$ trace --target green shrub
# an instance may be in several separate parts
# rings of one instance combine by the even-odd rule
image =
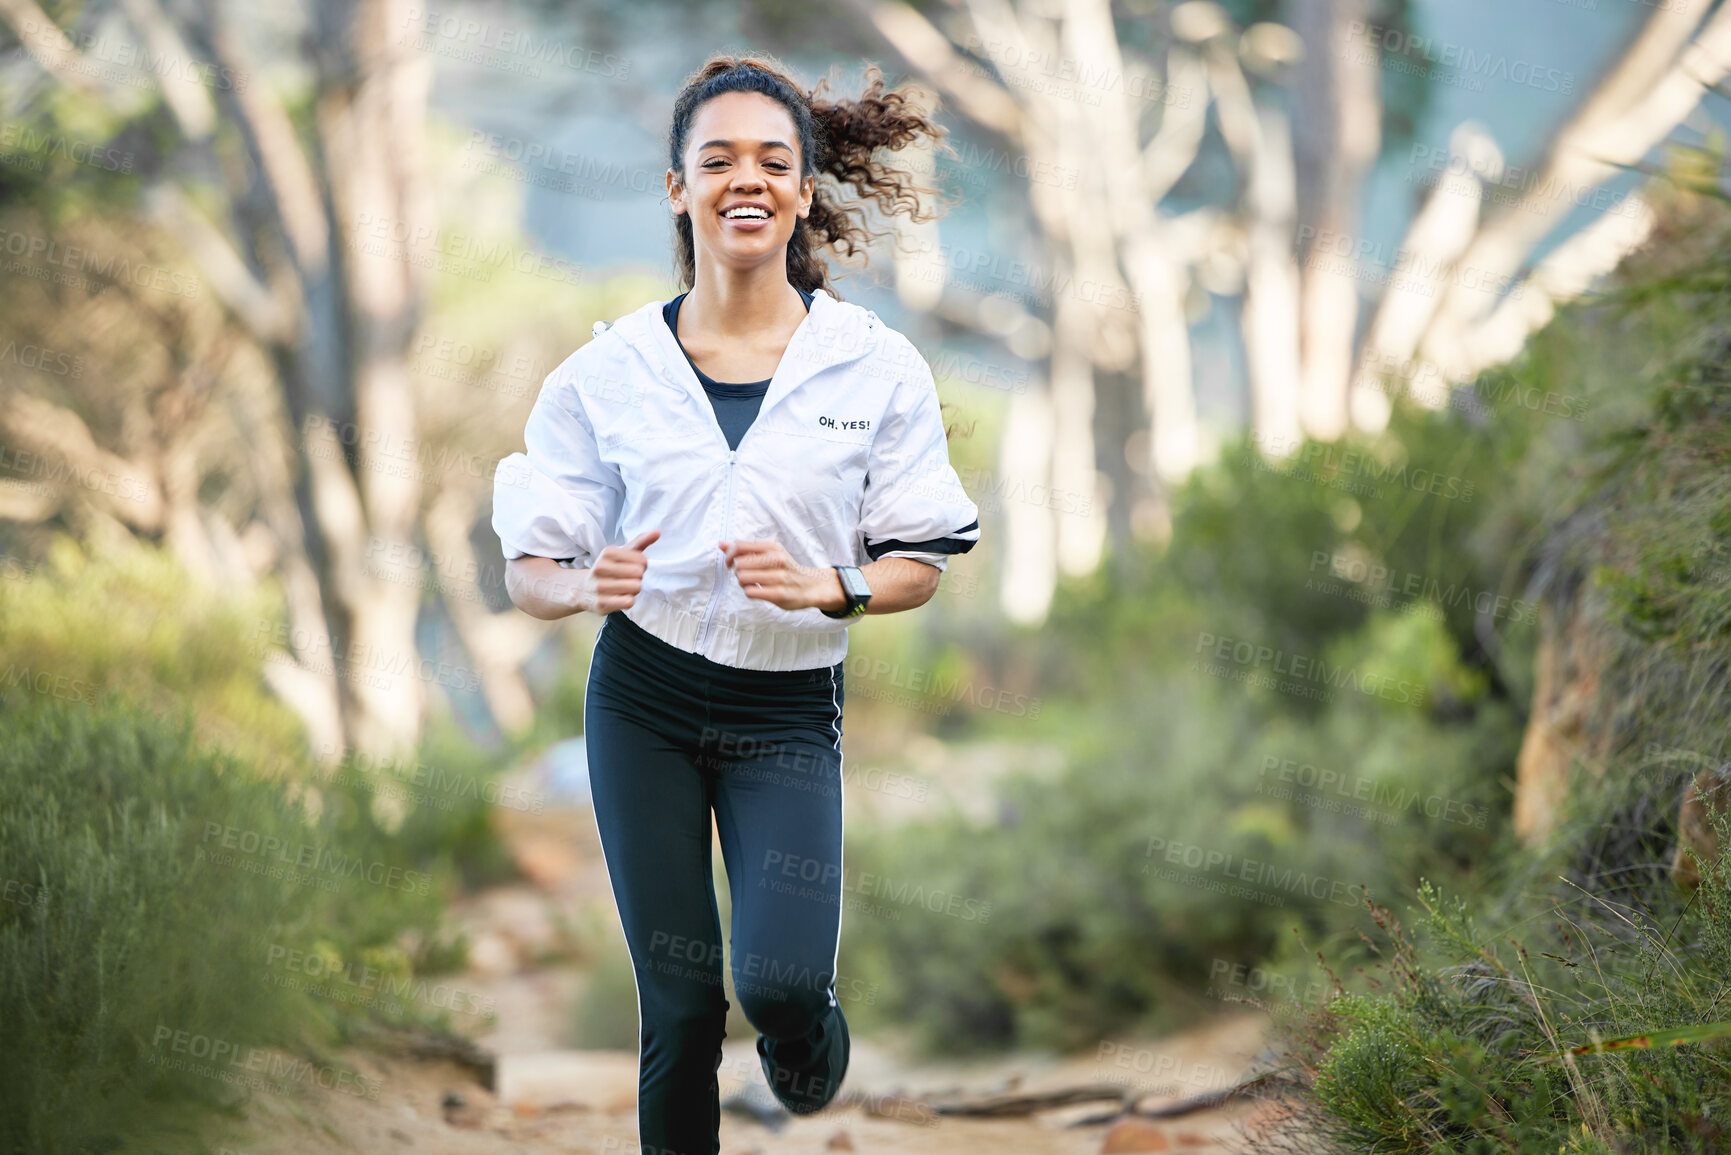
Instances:
[[[220,742],[266,772],[303,765],[307,745],[300,719],[269,690],[259,672],[276,607],[268,591],[244,598],[228,596],[186,597],[190,578],[170,550],[141,544],[133,548],[93,554],[67,536],[56,536],[42,564],[22,576],[0,582],[1,687],[88,701],[113,688],[132,700],[167,715],[189,706],[200,739]]]
[[[952,815],[885,833],[850,834],[848,867],[910,894],[956,894],[991,907],[989,920],[933,913],[912,902],[862,905],[844,917],[844,955],[885,992],[863,1021],[912,1023],[932,1048],[1084,1047],[1109,1034],[1177,1028],[1204,1006],[1218,965],[1309,967],[1290,929],[1350,951],[1364,911],[1359,884],[1376,894],[1405,891],[1426,875],[1466,884],[1506,837],[1504,812],[1524,719],[1495,663],[1531,651],[1532,607],[1517,609],[1500,562],[1483,558],[1470,541],[1490,512],[1500,443],[1457,415],[1402,408],[1383,436],[1326,448],[1308,443],[1278,472],[1261,466],[1248,440],[1196,474],[1173,495],[1173,537],[1164,548],[1061,585],[1047,626],[1015,642],[999,669],[1038,672],[1039,716],[974,713],[960,735],[1056,747],[1064,763],[1058,774],[1001,780],[992,803],[999,819],[983,825]],[[1249,668],[1212,661],[1213,638],[1280,650],[1328,673],[1300,690],[1232,679]],[[1424,580],[1389,591],[1334,575],[1337,555]],[[1176,845],[1217,861],[1192,870],[1164,859]],[[1356,476],[1344,452],[1375,457],[1375,482]],[[1459,479],[1453,493],[1425,493],[1431,475]],[[941,671],[943,658],[914,654],[912,665]],[[977,672],[976,680],[1002,686],[1011,676]]]
[[[1731,970],[1731,863],[1723,860],[1704,874],[1699,902],[1662,911],[1611,908],[1594,896],[1552,905],[1518,921],[1522,937],[1481,932],[1462,898],[1446,903],[1428,882],[1418,889],[1422,915],[1418,936],[1408,936],[1384,909],[1376,913],[1392,948],[1376,994],[1344,994],[1317,1008],[1315,1018],[1287,1034],[1295,1054],[1315,1071],[1309,1129],[1337,1153],[1590,1151],[1607,1153],[1718,1152],[1731,1140],[1731,1054],[1716,1041],[1558,1058],[1562,1050],[1645,1032],[1723,1021],[1722,977]],[[1731,813],[1717,816],[1721,838],[1731,838]],[[1638,929],[1630,914],[1654,920]]]
[[[1561,1051],[1605,1040],[1725,1022],[1724,977],[1731,972],[1731,862],[1703,866],[1700,892],[1682,898],[1670,878],[1681,786],[1699,770],[1721,767],[1731,750],[1726,714],[1730,669],[1731,490],[1723,466],[1731,454],[1731,345],[1722,322],[1731,282],[1731,213],[1703,198],[1676,200],[1661,187],[1647,190],[1656,203],[1668,201],[1657,243],[1626,263],[1611,291],[1563,310],[1514,363],[1484,375],[1475,389],[1494,396],[1515,384],[1537,396],[1585,401],[1586,419],[1537,425],[1513,442],[1503,497],[1475,537],[1478,549],[1505,552],[1556,616],[1571,694],[1584,693],[1588,733],[1548,838],[1533,848],[1503,847],[1446,907],[1434,887],[1422,887],[1419,942],[1381,916],[1394,950],[1372,992],[1333,1001],[1287,1041],[1316,1077],[1299,1113],[1318,1140],[1303,1149],[1339,1152],[1454,1151],[1711,1152],[1731,1147],[1731,1057],[1721,1039],[1559,1058]],[[1731,846],[1731,815],[1716,816],[1721,846]],[[1270,1149],[1289,1149],[1290,1135],[1272,1139]]]
[[[1051,778],[1008,778],[998,785],[995,822],[983,826],[957,814],[884,832],[851,834],[846,860],[854,894],[843,920],[843,962],[879,985],[883,995],[861,1021],[914,1023],[929,1047],[956,1050],[1018,1045],[1074,1049],[1122,1031],[1172,1029],[1197,1012],[1218,959],[1251,964],[1286,955],[1294,923],[1312,938],[1338,934],[1362,918],[1361,882],[1377,894],[1405,888],[1425,873],[1464,878],[1503,836],[1496,795],[1481,782],[1484,763],[1508,765],[1519,738],[1518,719],[1504,707],[1485,706],[1473,725],[1438,726],[1421,713],[1369,699],[1342,702],[1316,721],[1292,717],[1231,687],[1188,675],[1124,674],[1117,694],[1091,703],[1070,702],[1014,727],[1018,738],[1060,745],[1068,766]],[[1365,786],[1353,792],[1280,788],[1281,767],[1322,766]]]
[[[501,771],[524,753],[524,744],[492,749],[475,744],[446,718],[431,721],[413,757],[371,760],[350,754],[331,773],[331,779],[351,788],[356,799],[372,798],[373,813],[402,811],[401,822],[392,824],[388,844],[399,857],[451,872],[468,890],[518,877],[516,869],[495,825],[495,812],[502,807],[528,811],[545,801],[525,792],[509,792],[497,781]],[[381,804],[381,799],[393,799],[394,805]]]
[[[122,1149],[146,1133],[146,1120],[169,1121],[231,1100],[235,1089],[226,1081],[164,1065],[189,1058],[198,1038],[245,1048],[275,1045],[322,1064],[321,1048],[340,1037],[345,1007],[278,982],[271,948],[324,948],[342,959],[382,959],[403,953],[396,941],[406,933],[430,942],[443,897],[441,882],[395,854],[353,801],[332,794],[315,821],[282,783],[261,778],[242,758],[197,743],[190,711],[171,718],[125,703],[116,691],[89,705],[10,690],[0,695],[0,882],[11,900],[0,904],[0,1151],[42,1152]]]
[[[591,960],[582,991],[573,1005],[571,1025],[571,1045],[585,1049],[637,1050],[639,1037],[638,995],[631,959],[623,940],[615,933]]]

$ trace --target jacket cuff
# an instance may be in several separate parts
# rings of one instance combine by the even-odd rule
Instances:
[[[972,549],[979,537],[979,524],[977,518],[966,526],[940,538],[914,542],[897,539],[887,539],[866,544],[867,555],[874,561],[891,553],[908,552],[937,555],[949,555],[965,553]]]

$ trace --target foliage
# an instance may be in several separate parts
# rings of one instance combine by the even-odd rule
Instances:
[[[1306,449],[1271,467],[1247,444],[1200,472],[1174,499],[1172,542],[1125,570],[1110,566],[1063,588],[1046,628],[1018,641],[1044,704],[1038,717],[981,715],[974,732],[1061,749],[1065,767],[1055,778],[1013,777],[1001,783],[988,826],[954,815],[850,842],[847,859],[893,900],[865,893],[844,926],[847,953],[886,990],[877,1017],[916,1024],[932,1048],[1030,1045],[1077,1049],[1115,1032],[1172,1028],[1196,1012],[1219,964],[1296,965],[1288,927],[1327,940],[1351,933],[1365,884],[1375,895],[1405,889],[1424,873],[1465,883],[1504,839],[1500,777],[1511,776],[1522,718],[1485,645],[1528,647],[1534,615],[1503,589],[1509,577],[1467,545],[1489,505],[1462,500],[1465,480],[1490,478],[1499,447],[1487,432],[1450,414],[1406,412],[1372,445]],[[926,895],[963,896],[963,915],[921,909]],[[905,661],[941,670],[942,655],[906,655]],[[1454,493],[1431,492],[1431,478],[1455,479]],[[1354,497],[1329,482],[1345,475],[1359,487]],[[1421,580],[1375,579],[1372,568]]]
[[[1590,398],[1592,419],[1537,436],[1510,472],[1509,494],[1486,536],[1524,544],[1548,602],[1579,614],[1592,668],[1582,678],[1603,745],[1588,751],[1546,844],[1501,855],[1472,890],[1444,906],[1435,887],[1422,886],[1424,950],[1383,919],[1395,946],[1385,990],[1328,1004],[1288,1043],[1316,1072],[1303,1122],[1338,1152],[1481,1151],[1708,1152],[1730,1143],[1731,1069],[1726,1046],[1706,1029],[1724,1020],[1724,975],[1731,972],[1731,861],[1700,862],[1701,889],[1685,903],[1668,877],[1680,788],[1696,771],[1721,766],[1728,752],[1724,696],[1731,656],[1721,555],[1731,513],[1723,465],[1731,449],[1731,374],[1721,318],[1731,262],[1731,214],[1696,196],[1673,196],[1660,216],[1659,243],[1625,266],[1616,289],[1563,313],[1516,362],[1477,388],[1516,378],[1538,395]],[[1679,1030],[1699,1040],[1681,1045],[1557,1056],[1594,1042]],[[1731,845],[1731,814],[1713,816],[1720,846]],[[1481,932],[1469,906],[1504,934]]]
[[[616,932],[602,940],[603,946],[586,971],[582,990],[573,1005],[571,1028],[571,1045],[587,1049],[636,1050],[639,1039],[638,990],[629,953],[621,936]]]
[[[274,1069],[339,1074],[322,1049],[339,1038],[349,1007],[313,991],[315,970],[288,966],[290,949],[373,966],[406,977],[417,960],[404,943],[432,942],[444,883],[396,856],[361,808],[329,796],[316,819],[288,785],[262,777],[245,760],[197,742],[190,710],[176,716],[126,703],[116,690],[91,704],[10,690],[0,694],[0,910],[0,1069],[0,1151],[120,1150],[185,1109],[231,1103],[237,1087],[219,1076],[255,1073],[253,1048],[284,1047],[293,1057]],[[216,1041],[232,1047],[230,1067],[211,1052]]]
[[[350,755],[333,774],[356,799],[370,797],[369,811],[389,829],[390,845],[399,855],[447,872],[467,890],[515,878],[516,870],[494,824],[494,812],[501,807],[527,811],[538,801],[524,792],[511,790],[498,779],[500,767],[512,764],[523,748],[489,749],[466,739],[448,718],[431,722],[414,757],[375,763]],[[400,800],[403,808],[380,806],[381,797]],[[401,812],[400,823],[389,816]]]
[[[1391,894],[1430,876],[1499,921],[1533,916],[1531,904],[1593,893],[1646,934],[1672,897],[1667,872],[1681,782],[1725,760],[1727,536],[1728,344],[1720,334],[1731,246],[1716,240],[1704,262],[1689,247],[1726,234],[1729,214],[1696,200],[1661,215],[1662,244],[1633,263],[1618,293],[1568,309],[1515,362],[1487,374],[1436,411],[1402,397],[1385,432],[1268,456],[1250,442],[1233,447],[1173,495],[1171,541],[1060,590],[1049,624],[998,667],[1034,671],[1040,720],[981,717],[974,731],[1059,747],[1067,768],[1053,779],[1005,782],[992,825],[948,818],[850,844],[850,863],[994,903],[985,926],[945,917],[853,918],[851,948],[891,981],[883,1014],[922,1023],[933,1045],[1082,1045],[1109,1032],[1163,1027],[1183,1017],[1219,961],[1302,968],[1280,930],[1293,925],[1347,963],[1357,957],[1349,908],[1325,901],[1219,902],[1206,866],[1157,885],[1131,865],[1152,836],[1203,848],[1204,863],[1273,864]],[[1540,600],[1564,603],[1584,589],[1605,672],[1591,714],[1613,718],[1612,741],[1572,799],[1549,855],[1519,853],[1502,820],[1532,686]],[[1436,812],[1391,811],[1387,801],[1417,796]],[[1422,695],[1365,694],[1369,685],[1422,687]],[[1310,766],[1311,785],[1269,782]],[[1353,811],[1360,789],[1381,804]]]
[[[1310,1132],[1339,1152],[1709,1152],[1723,1150],[1731,1132],[1722,1121],[1731,1105],[1731,1054],[1721,1040],[1557,1057],[1559,1051],[1635,1033],[1707,1025],[1722,1017],[1720,976],[1731,972],[1731,865],[1722,860],[1704,875],[1700,897],[1686,909],[1674,898],[1665,926],[1630,933],[1632,912],[1584,894],[1555,903],[1525,924],[1522,938],[1486,935],[1459,896],[1447,904],[1429,882],[1420,886],[1422,947],[1380,908],[1377,920],[1393,945],[1383,992],[1336,997],[1304,1026],[1322,1046],[1297,1044],[1312,1065],[1314,1101],[1304,1113]],[[1731,815],[1718,815],[1720,838],[1731,838]]]
[[[188,598],[189,578],[168,552],[144,545],[96,555],[61,537],[39,567],[9,557],[0,593],[0,889],[0,1024],[10,1061],[0,1099],[0,1151],[96,1150],[170,1128],[180,1146],[208,1111],[230,1105],[238,1086],[151,1060],[192,1061],[176,1040],[221,1040],[249,1059],[277,1047],[265,1068],[346,1078],[328,1052],[373,1020],[446,1029],[485,1021],[485,1001],[425,978],[460,966],[467,946],[441,925],[445,901],[456,885],[492,882],[514,873],[492,823],[495,808],[509,804],[495,775],[519,751],[478,748],[448,723],[431,727],[417,752],[399,759],[346,758],[328,770],[315,767],[298,719],[266,690],[259,668],[281,611],[268,588],[251,597],[212,593]],[[294,1090],[292,1078],[265,1081],[267,1091]]]
[[[153,711],[169,715],[183,703],[190,705],[200,737],[222,742],[261,768],[285,767],[306,751],[299,719],[264,685],[259,669],[270,646],[275,619],[270,597],[262,593],[254,597],[186,597],[190,578],[169,550],[141,545],[99,553],[63,535],[54,538],[44,563],[35,567],[10,557],[0,589],[0,644],[5,664],[0,684],[10,689],[90,702],[112,688]]]

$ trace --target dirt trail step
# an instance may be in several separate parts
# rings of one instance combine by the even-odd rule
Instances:
[[[972,1063],[906,1060],[900,1049],[870,1036],[858,1039],[844,1097],[818,1116],[796,1118],[774,1109],[750,1040],[728,1039],[722,1063],[723,1155],[802,1155],[835,1149],[896,1155],[1095,1155],[1106,1152],[1170,1151],[1184,1155],[1226,1155],[1240,1125],[1279,1104],[1245,1100],[1172,1120],[1122,1120],[1110,1125],[1070,1126],[1112,1104],[1080,1103],[1014,1119],[969,1118],[941,1115],[929,1106],[976,1097],[1116,1081],[1151,1092],[1141,1106],[1154,1106],[1153,1087],[1171,1090],[1173,1100],[1232,1084],[1263,1045],[1261,1017],[1234,1012],[1167,1039],[1115,1042],[1080,1056],[1009,1055]],[[250,1108],[247,1133],[222,1143],[234,1155],[306,1155],[321,1152],[435,1152],[452,1155],[503,1155],[507,1152],[590,1152],[626,1155],[637,1151],[635,1113],[637,1054],[624,1051],[550,1051],[496,1056],[492,1092],[471,1064],[356,1049],[344,1058],[382,1089],[377,1101],[310,1088],[291,1102],[261,1094]],[[1141,1073],[1159,1073],[1157,1085]]]

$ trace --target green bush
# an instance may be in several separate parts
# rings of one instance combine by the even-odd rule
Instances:
[[[1317,1140],[1304,1149],[1348,1153],[1416,1151],[1718,1152],[1731,1145],[1731,1056],[1720,1038],[1559,1058],[1560,1052],[1600,1041],[1725,1023],[1724,976],[1731,973],[1731,861],[1703,864],[1701,890],[1685,900],[1669,878],[1682,785],[1699,770],[1723,767],[1731,742],[1725,719],[1730,672],[1731,491],[1722,465],[1731,455],[1731,347],[1722,322],[1731,280],[1731,213],[1686,199],[1666,206],[1658,243],[1627,263],[1612,291],[1562,311],[1516,362],[1481,379],[1477,389],[1494,394],[1513,381],[1537,395],[1588,401],[1586,421],[1553,423],[1521,445],[1496,515],[1480,527],[1480,549],[1495,544],[1527,569],[1560,624],[1564,658],[1581,663],[1566,690],[1585,694],[1589,730],[1552,830],[1540,846],[1500,849],[1466,891],[1445,905],[1434,887],[1422,887],[1419,940],[1382,915],[1392,953],[1372,991],[1331,1002],[1287,1042],[1315,1078],[1299,1112]],[[1721,846],[1731,846],[1731,814],[1715,816]]]
[[[1106,1032],[1169,1027],[1196,1001],[1215,962],[1308,967],[1291,926],[1344,962],[1362,960],[1354,910],[1325,901],[1271,907],[1137,874],[1136,847],[1153,834],[1398,895],[1428,875],[1510,925],[1540,903],[1587,891],[1615,903],[1643,930],[1667,903],[1679,786],[1691,774],[1731,758],[1725,715],[1731,704],[1731,483],[1731,344],[1720,321],[1731,286],[1731,214],[1700,207],[1668,236],[1690,238],[1640,256],[1618,293],[1563,310],[1515,362],[1484,374],[1460,404],[1434,411],[1400,400],[1384,433],[1299,445],[1285,462],[1267,463],[1247,438],[1172,493],[1172,539],[1060,587],[1046,626],[976,655],[981,681],[1026,686],[1043,701],[1039,719],[974,714],[952,733],[1056,746],[1066,769],[1043,779],[1002,783],[998,821],[981,825],[951,818],[850,841],[850,864],[994,903],[987,925],[920,913],[843,920],[849,951],[883,981],[883,1017],[919,1023],[935,1046],[1082,1045]],[[1607,747],[1593,749],[1550,853],[1519,853],[1504,822],[1533,686],[1541,600],[1562,614],[1579,597],[1603,657],[1594,720],[1606,719]],[[1246,670],[1201,667],[1217,637],[1266,648],[1352,674],[1330,701],[1231,680]],[[1440,815],[1398,805],[1374,821],[1349,813],[1353,799],[1271,791],[1267,762],[1321,766],[1377,798],[1443,800]],[[1412,705],[1354,692],[1369,683],[1423,687]],[[911,664],[945,669],[928,650]]]
[[[1482,765],[1512,762],[1520,728],[1512,710],[1488,704],[1470,726],[1439,726],[1420,713],[1371,700],[1343,702],[1318,720],[1290,717],[1232,687],[1194,676],[1125,673],[1117,694],[1091,703],[1068,702],[1016,727],[1018,738],[1059,743],[1069,764],[1054,778],[1009,778],[999,785],[996,822],[983,827],[957,815],[874,835],[851,836],[847,853],[851,885],[874,879],[844,917],[843,958],[885,992],[868,1019],[916,1024],[927,1045],[948,1050],[1023,1045],[1072,1049],[1121,1031],[1171,1029],[1197,1012],[1217,960],[1254,963],[1288,955],[1295,923],[1309,936],[1327,937],[1353,925],[1363,913],[1361,883],[1377,894],[1405,888],[1424,873],[1463,878],[1502,836],[1499,800],[1482,782]],[[1306,765],[1328,768],[1362,786],[1353,792],[1283,788],[1281,770]]]
[[[502,807],[529,811],[542,801],[530,794],[507,792],[498,781],[499,772],[523,753],[526,743],[494,750],[475,744],[448,720],[431,721],[413,757],[371,760],[350,754],[331,772],[331,779],[348,787],[357,799],[372,798],[372,812],[402,810],[403,818],[390,829],[389,844],[397,855],[453,874],[467,890],[515,878],[516,868],[494,825],[494,812]],[[379,799],[397,799],[396,805],[386,807]]]
[[[1522,936],[1485,934],[1458,897],[1447,904],[1428,882],[1419,888],[1422,921],[1415,937],[1380,909],[1377,918],[1392,948],[1378,994],[1345,994],[1325,1004],[1287,1040],[1314,1073],[1311,1109],[1300,1113],[1323,1150],[1343,1153],[1576,1151],[1638,1153],[1723,1151],[1731,1133],[1731,1053],[1718,1041],[1560,1057],[1564,1050],[1642,1033],[1723,1022],[1722,977],[1731,970],[1731,863],[1723,860],[1704,874],[1699,902],[1673,899],[1669,910],[1637,910],[1585,895],[1539,909],[1517,923]],[[1731,815],[1719,814],[1720,838],[1731,839]]]
[[[140,544],[132,548],[93,554],[63,534],[55,538],[40,566],[0,583],[0,638],[5,641],[0,686],[88,701],[111,689],[165,714],[190,706],[200,738],[221,742],[267,772],[302,764],[307,745],[299,718],[267,688],[259,672],[275,606],[268,592],[249,597],[186,597],[190,578],[170,550]]]
[[[1014,642],[1000,669],[1038,670],[1039,716],[973,715],[972,734],[1058,748],[1065,766],[1055,775],[1000,781],[989,825],[952,816],[886,833],[850,835],[848,865],[914,893],[958,894],[991,907],[989,920],[932,913],[908,902],[844,917],[844,955],[886,992],[868,1020],[913,1023],[932,1048],[1084,1047],[1111,1033],[1175,1029],[1205,1005],[1218,964],[1309,967],[1292,931],[1350,952],[1364,913],[1360,883],[1377,896],[1406,891],[1424,874],[1465,885],[1505,840],[1506,780],[1512,776],[1524,719],[1498,664],[1531,652],[1535,613],[1511,593],[1513,577],[1471,545],[1492,510],[1502,447],[1494,434],[1453,414],[1401,408],[1385,435],[1325,448],[1308,442],[1285,465],[1265,468],[1248,440],[1196,474],[1173,495],[1173,536],[1164,548],[1061,585],[1046,627]],[[1214,638],[1275,649],[1328,673],[1298,689],[1232,679],[1249,668],[1213,660]],[[1337,557],[1424,579],[1388,589],[1336,575]],[[942,660],[914,655],[913,665],[942,670]]]
[[[639,1018],[637,986],[629,953],[622,939],[614,935],[591,960],[582,991],[573,1005],[570,1032],[571,1045],[586,1049],[637,1050],[639,1043]]]
[[[401,954],[400,935],[430,940],[442,900],[441,882],[395,854],[352,799],[326,798],[316,821],[283,784],[262,778],[242,758],[197,743],[190,711],[172,719],[127,703],[114,691],[92,704],[11,690],[0,695],[0,882],[8,899],[0,909],[0,1151],[49,1152],[123,1149],[147,1132],[145,1121],[167,1122],[233,1100],[234,1087],[218,1078],[167,1066],[216,1040],[240,1049],[275,1045],[322,1064],[322,1047],[341,1037],[345,1008],[278,982],[271,947],[322,945],[343,960]]]

